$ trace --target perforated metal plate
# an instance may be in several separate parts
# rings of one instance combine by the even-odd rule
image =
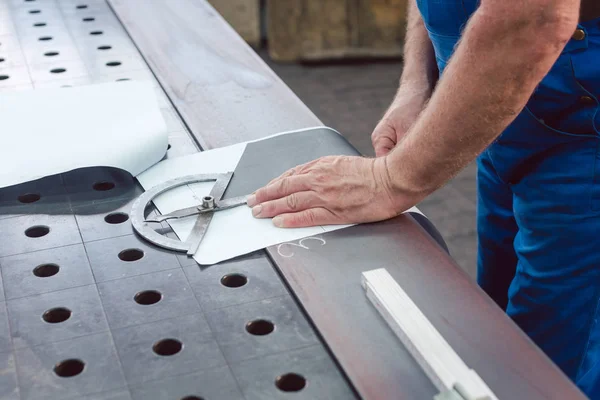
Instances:
[[[0,399],[271,399],[348,399],[356,396],[263,252],[202,269],[188,258],[159,248],[137,236],[131,226],[131,206],[143,192],[131,175],[115,169],[87,168],[0,190]],[[99,0],[4,0],[0,2],[0,92],[81,85],[130,79],[153,81],[169,130],[168,158],[200,151],[107,3]],[[172,237],[168,224],[157,229]]]

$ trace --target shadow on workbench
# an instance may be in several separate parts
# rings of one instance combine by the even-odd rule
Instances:
[[[11,219],[1,227],[0,255],[9,255],[21,252],[42,250],[71,244],[101,242],[111,238],[135,236],[131,239],[132,243],[141,241],[129,222],[133,203],[144,190],[129,172],[115,168],[97,167],[90,167],[75,170],[34,180],[0,189],[0,219]],[[150,227],[160,234],[173,236],[175,232],[164,222]],[[130,249],[119,253],[119,258],[124,261],[131,261],[138,249]],[[145,218],[158,213],[151,204],[144,209]],[[167,252],[150,243],[144,243],[145,247],[156,252]]]
[[[369,156],[374,155],[370,139],[371,132],[394,96],[402,69],[402,63],[398,61],[386,61],[342,62],[304,65],[298,64],[280,64],[270,60],[264,48],[257,52],[269,66],[316,115],[324,124],[340,132],[363,154]],[[476,273],[476,195],[475,182],[476,166],[471,164],[446,186],[431,195],[417,206],[428,217],[442,234],[454,259],[474,278]]]
[[[0,219],[20,215],[42,214],[51,215],[67,215],[76,214],[85,215],[117,211],[130,203],[144,191],[131,175],[126,171],[115,168],[95,167],[77,169],[65,173],[48,176],[0,189]]]

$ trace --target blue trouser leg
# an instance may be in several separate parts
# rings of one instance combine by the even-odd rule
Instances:
[[[600,138],[596,133],[571,135],[548,128],[526,112],[519,116],[512,128],[480,156],[478,165],[480,262],[478,279],[483,288],[500,304],[505,300],[502,294],[511,273],[515,274],[508,291],[507,313],[550,358],[592,399],[600,399],[600,327],[599,322],[600,276]],[[513,252],[507,249],[515,228]]]
[[[480,156],[478,177],[480,190],[478,226],[480,240],[479,281],[482,286],[523,330],[591,399],[600,399],[600,109],[600,19],[580,25],[586,30],[585,40],[570,41],[548,75],[536,90],[526,108],[503,134]],[[511,221],[515,222],[513,253],[507,249],[511,234]],[[505,298],[503,293],[510,270],[514,275]],[[516,256],[515,261],[509,259],[512,254]]]
[[[477,159],[478,170],[477,175],[478,200],[477,205],[477,220],[478,242],[477,265],[478,284],[502,309],[506,308],[508,301],[508,288],[514,277],[517,263],[517,259],[513,245],[514,238],[517,232],[517,227],[513,213],[513,195],[509,186],[498,177],[488,153],[484,152]]]
[[[600,19],[580,23],[578,29],[584,32],[568,42],[550,70],[531,95],[526,107],[502,134],[478,159],[478,250],[478,283],[535,342],[590,398],[600,400],[600,314],[598,310],[600,290]],[[435,51],[436,62],[441,75],[449,63],[470,16],[479,6],[479,0],[417,0],[417,4]]]

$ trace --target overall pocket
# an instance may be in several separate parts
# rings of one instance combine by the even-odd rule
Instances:
[[[511,187],[514,194],[515,213],[519,213],[525,217],[529,214],[555,216],[581,215],[600,210],[600,154],[599,150],[600,138],[594,134],[579,134],[555,129],[543,123],[533,114],[529,108],[525,108],[513,122],[487,150],[489,156],[500,178]]]
[[[527,104],[527,110],[544,126],[558,133],[577,136],[588,136],[596,134],[594,127],[594,119],[597,108],[596,102],[588,91],[583,88],[576,78],[572,62],[572,55],[564,50],[551,69],[533,92]]]

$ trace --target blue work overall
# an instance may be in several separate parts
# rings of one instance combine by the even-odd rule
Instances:
[[[478,157],[478,283],[555,363],[592,399],[600,399],[600,116],[599,108],[600,88],[600,18],[580,23],[556,63],[531,96],[527,106],[501,136]],[[451,58],[455,46],[468,19],[478,6],[477,0],[416,0],[433,45],[439,70],[443,70]]]

